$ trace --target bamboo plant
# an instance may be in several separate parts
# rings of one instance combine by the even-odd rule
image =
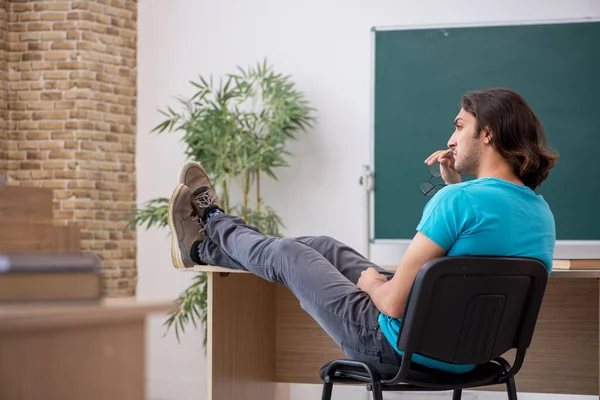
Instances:
[[[190,81],[196,92],[189,98],[178,97],[179,109],[158,110],[166,117],[152,132],[181,132],[186,156],[201,163],[210,175],[222,207],[228,213],[239,216],[268,235],[281,236],[282,221],[274,209],[265,204],[261,196],[261,178],[267,177],[277,180],[276,169],[287,166],[286,157],[291,155],[286,149],[286,141],[296,139],[296,135],[311,126],[314,121],[314,109],[310,106],[289,76],[277,73],[265,62],[244,69],[237,67],[237,73],[227,75],[215,84],[212,78],[206,79],[201,76],[195,81]],[[178,307],[168,318],[165,323],[167,330],[173,328],[178,339],[190,322],[196,327],[199,320],[206,330],[206,309],[207,297],[206,274],[201,272],[193,277],[193,282],[177,299]],[[129,226],[162,227],[167,226],[167,211],[169,199],[165,197],[151,200],[142,208],[137,210]],[[241,198],[232,198],[232,187],[241,187]]]

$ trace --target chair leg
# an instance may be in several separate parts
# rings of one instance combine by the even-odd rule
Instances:
[[[506,384],[507,388],[508,400],[518,400],[517,397],[516,385],[514,379],[514,377],[511,377],[507,382]]]
[[[383,400],[383,398],[381,384],[378,380],[367,385],[367,389],[368,391],[372,391],[372,396],[373,400]]]
[[[333,387],[333,383],[331,382],[327,382],[326,380],[323,385],[322,395],[321,400],[331,400],[332,393]]]
[[[453,391],[453,396],[452,400],[461,400],[462,394],[462,390],[460,389],[458,389]]]

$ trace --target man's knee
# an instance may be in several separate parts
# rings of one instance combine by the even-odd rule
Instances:
[[[315,236],[313,239],[313,243],[315,248],[326,249],[330,249],[338,246],[341,244],[337,240],[329,236],[325,235],[321,235],[319,236]]]
[[[302,245],[292,238],[286,238],[282,238],[278,239],[275,243],[275,254],[279,254],[284,255],[284,254],[289,255],[297,251],[298,246]]]

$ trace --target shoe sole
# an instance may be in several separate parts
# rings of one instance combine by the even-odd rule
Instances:
[[[175,224],[173,218],[173,210],[175,201],[179,195],[180,191],[186,185],[178,184],[173,193],[170,199],[168,207],[168,224],[170,229],[171,235],[171,255],[173,266],[177,269],[188,269],[184,264],[179,247],[179,239],[175,228]]]

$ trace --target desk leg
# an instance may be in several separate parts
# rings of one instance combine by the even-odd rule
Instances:
[[[208,277],[208,335],[207,340],[208,400],[289,400],[289,389],[286,384],[276,384],[275,379],[275,285],[267,282],[253,275],[245,273],[232,273],[224,276],[220,273],[209,272]]]

